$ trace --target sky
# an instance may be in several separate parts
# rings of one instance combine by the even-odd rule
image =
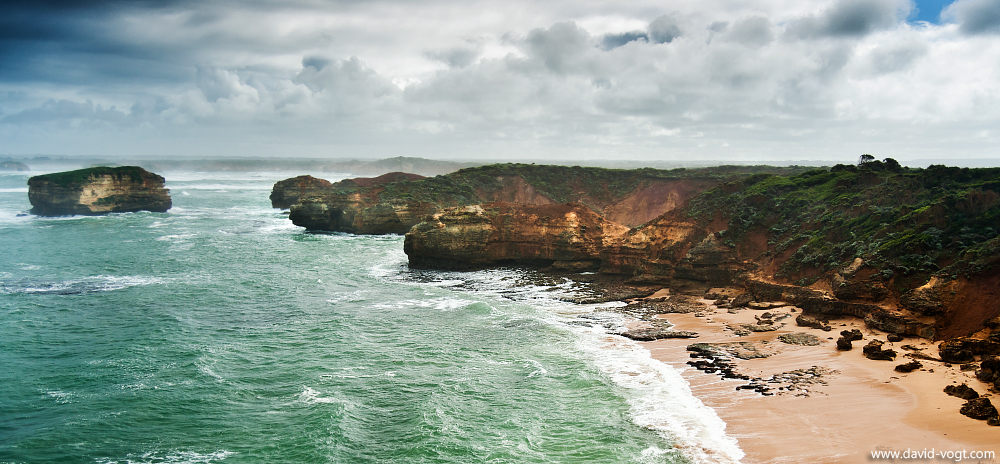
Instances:
[[[937,159],[1000,160],[1000,0],[634,0],[627,2],[595,0],[214,0],[5,0],[0,6],[0,155],[110,156],[172,158],[250,156],[360,158],[403,156],[471,160],[607,160],[773,162],[785,160],[852,162],[864,153],[910,162]]]

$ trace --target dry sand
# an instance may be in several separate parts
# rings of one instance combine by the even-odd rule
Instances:
[[[746,455],[744,463],[823,463],[890,462],[871,458],[871,451],[885,450],[985,451],[1000,453],[1000,428],[960,415],[958,411],[965,400],[943,394],[944,386],[965,383],[987,397],[989,387],[976,379],[971,371],[962,372],[957,364],[947,368],[944,363],[922,360],[924,368],[907,374],[893,371],[895,366],[910,361],[901,345],[920,347],[928,355],[937,356],[936,344],[914,337],[887,346],[900,353],[895,361],[874,361],[863,357],[862,348],[872,338],[886,341],[886,334],[866,328],[863,322],[853,317],[831,321],[832,332],[796,326],[794,319],[802,311],[791,306],[767,310],[772,313],[790,313],[779,330],[768,332],[755,332],[741,338],[725,327],[726,323],[751,323],[765,311],[742,308],[735,315],[710,305],[708,312],[701,317],[690,314],[669,314],[659,316],[675,324],[674,329],[698,332],[700,336],[694,340],[670,339],[644,343],[655,358],[682,370],[696,396],[715,410],[727,424],[727,432],[738,440]],[[700,342],[765,341],[778,352],[767,359],[738,360],[738,371],[754,377],[768,377],[774,374],[818,366],[839,371],[824,377],[828,384],[809,386],[808,396],[796,396],[793,392],[764,396],[749,390],[736,390],[736,385],[746,385],[746,381],[720,379],[719,375],[702,372],[686,365],[690,358],[685,346]],[[811,333],[824,342],[817,346],[789,345],[776,340],[779,335],[794,332]],[[835,341],[841,330],[859,328],[864,335],[864,341],[855,341],[853,351],[837,351]],[[916,462],[957,462],[954,458],[949,459],[935,458]],[[980,460],[996,464],[1000,458]],[[962,462],[980,462],[966,457]],[[995,405],[999,396],[992,396]]]

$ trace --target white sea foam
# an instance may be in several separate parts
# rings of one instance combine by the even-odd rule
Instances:
[[[304,391],[299,395],[298,400],[307,404],[315,404],[320,403],[329,404],[342,402],[336,398],[330,397],[320,397],[321,393],[308,386],[304,386]]]
[[[24,188],[0,188],[0,193],[28,193],[28,188],[26,187],[22,187]]]
[[[365,294],[369,293],[369,290],[356,290],[358,291],[344,292],[337,292],[325,301],[328,303],[335,304],[345,302],[361,302],[366,300]]]
[[[59,404],[64,404],[73,403],[71,398],[75,395],[73,393],[56,390],[54,391],[45,391],[46,395],[55,400]]]
[[[530,378],[540,376],[545,376],[548,372],[543,366],[540,362],[531,359],[527,359],[525,363],[524,367],[529,368],[533,368],[535,369],[526,376]]]
[[[497,269],[470,274],[436,273],[437,281],[431,284],[423,282],[419,285],[443,287],[436,282],[450,282],[460,275],[466,278],[463,288],[478,294],[491,295],[523,302],[542,310],[540,316],[547,324],[574,332],[576,347],[594,367],[623,389],[630,408],[630,417],[636,425],[658,432],[693,462],[720,464],[738,463],[744,455],[736,440],[725,433],[726,425],[712,408],[705,405],[696,397],[678,370],[652,358],[651,353],[639,343],[607,332],[622,328],[628,321],[623,315],[598,310],[625,305],[620,302],[584,305],[568,303],[564,300],[579,296],[574,283],[568,280],[554,285],[541,285],[519,278],[522,271]],[[659,462],[664,454],[675,453],[675,449],[652,446],[643,451],[640,462]],[[422,303],[406,301],[400,303],[422,306],[445,300],[439,296]],[[545,375],[541,364],[536,366],[529,361],[525,367],[536,367],[529,376]],[[372,273],[390,273],[387,265],[383,264]]]
[[[410,299],[398,301],[391,303],[381,303],[373,305],[374,308],[382,309],[403,308],[428,308],[443,311],[452,311],[464,308],[478,301],[472,300],[448,297],[436,297],[438,298],[420,299]]]
[[[168,279],[144,276],[117,276],[99,275],[76,279],[72,279],[61,281],[49,281],[25,280],[10,282],[0,282],[0,293],[5,294],[23,293],[28,294],[76,294],[111,291],[137,286],[167,283]]]
[[[736,440],[725,433],[726,425],[711,408],[703,404],[692,392],[688,384],[676,369],[652,358],[649,351],[636,342],[617,335],[611,335],[596,327],[569,326],[580,335],[577,344],[578,348],[589,355],[595,366],[616,384],[626,389],[630,394],[627,400],[631,408],[630,413],[634,422],[639,426],[657,431],[676,443],[687,457],[696,462],[711,463],[738,463],[744,455]]]
[[[220,461],[238,453],[223,450],[207,453],[202,453],[191,451],[169,451],[165,453],[154,451],[136,455],[130,454],[123,458],[105,458],[97,459],[96,462],[101,464],[207,464],[216,461]]]

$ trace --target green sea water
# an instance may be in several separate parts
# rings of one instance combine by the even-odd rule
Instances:
[[[26,173],[0,173],[0,463],[526,463],[733,462],[743,456],[714,412],[695,399],[675,369],[652,360],[642,346],[607,332],[625,321],[596,305],[575,305],[559,300],[578,291],[575,283],[513,268],[463,273],[408,270],[401,237],[306,233],[269,205],[268,195],[273,182],[302,173],[164,173],[175,207],[166,213],[128,213],[94,217],[44,218],[28,215]]]

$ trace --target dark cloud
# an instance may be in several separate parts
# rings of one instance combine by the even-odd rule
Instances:
[[[450,67],[459,68],[467,66],[471,64],[477,59],[481,52],[479,49],[463,47],[457,47],[442,51],[429,52],[425,55],[432,59],[446,64]]]
[[[727,34],[727,38],[732,41],[755,47],[763,46],[773,41],[773,35],[771,22],[767,18],[760,16],[753,16],[736,21]]]
[[[959,0],[946,8],[942,13],[942,18],[956,22],[962,32],[970,35],[981,34],[1000,34],[1000,0]]]
[[[624,45],[631,42],[638,41],[648,42],[648,34],[642,31],[633,31],[617,34],[606,34],[601,41],[601,48],[605,50],[610,50]]]
[[[531,54],[541,60],[546,68],[561,73],[569,71],[578,56],[587,50],[590,36],[587,32],[572,22],[560,22],[547,29],[535,29],[529,32],[526,41]]]
[[[659,17],[653,20],[648,27],[649,37],[653,43],[659,44],[672,42],[676,38],[682,36],[682,31],[680,27],[680,19],[674,14],[667,14]]]
[[[879,30],[890,29],[908,16],[911,6],[908,0],[840,0],[819,15],[807,17],[791,23],[786,31],[794,37],[809,38],[828,36],[840,37],[863,36]]]

